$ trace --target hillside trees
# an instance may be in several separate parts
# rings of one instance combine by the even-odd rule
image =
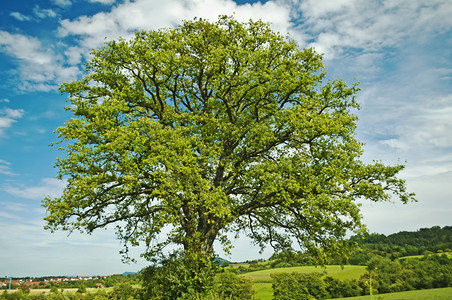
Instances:
[[[347,261],[351,264],[357,264],[366,265],[371,258],[376,255],[395,259],[405,256],[421,255],[427,252],[436,253],[449,252],[452,247],[452,226],[439,227],[438,225],[430,228],[422,228],[414,232],[409,232],[405,231],[396,233],[386,236],[382,234],[365,234],[361,236],[351,236],[350,241],[357,244],[360,249],[356,249],[349,257]]]
[[[226,249],[231,246],[228,234],[246,233],[261,247],[270,246],[279,250],[291,248],[293,240],[321,260],[329,253],[343,255],[347,249],[344,237],[348,229],[360,233],[364,228],[356,199],[365,198],[375,201],[388,200],[393,193],[405,203],[414,197],[405,190],[405,182],[397,176],[403,165],[388,166],[378,162],[366,164],[361,161],[362,145],[355,137],[356,117],[352,112],[359,107],[355,97],[358,87],[348,86],[340,79],[327,81],[321,57],[311,49],[301,49],[292,41],[271,30],[269,25],[260,21],[240,23],[229,17],[222,17],[214,23],[199,19],[185,22],[177,28],[138,32],[133,38],[107,42],[103,48],[93,51],[93,57],[87,64],[87,72],[82,79],[61,85],[61,91],[69,94],[70,110],[75,116],[57,129],[60,148],[65,154],[55,162],[60,178],[68,181],[61,197],[47,198],[42,202],[48,213],[45,218],[48,230],[78,230],[89,233],[116,223],[117,237],[124,242],[126,256],[128,246],[146,245],[145,258],[152,259],[170,244],[180,245],[185,255],[196,261],[212,256],[214,240],[220,240]]]

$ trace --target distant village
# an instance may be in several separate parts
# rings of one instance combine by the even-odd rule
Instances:
[[[30,289],[41,288],[46,288],[52,286],[59,286],[77,282],[82,281],[103,281],[112,276],[72,276],[68,277],[62,276],[64,277],[54,277],[18,278],[12,278],[11,281],[11,289],[15,289],[22,286],[26,286]],[[0,278],[0,289],[8,289],[10,286],[9,282],[11,278],[4,278]],[[99,282],[94,285],[100,288],[104,287],[104,284]]]

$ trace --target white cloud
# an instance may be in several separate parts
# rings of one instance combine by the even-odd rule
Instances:
[[[387,124],[386,128],[390,129],[392,134],[389,138],[380,140],[380,144],[389,146],[389,151],[399,153],[408,159],[416,162],[413,172],[419,176],[428,175],[434,175],[452,171],[452,158],[448,153],[452,146],[452,124],[451,120],[452,112],[452,94],[439,97],[422,97],[425,101],[412,102],[411,105],[415,104],[414,109],[408,107],[409,103],[405,105],[399,113],[398,117],[395,117],[391,123]],[[386,125],[380,123],[380,128]],[[438,163],[433,163],[433,157]]]
[[[112,4],[117,0],[88,0],[91,2],[105,4]]]
[[[339,12],[344,12],[355,6],[357,0],[325,0],[321,1],[310,0],[306,1],[302,1],[300,5],[301,9],[304,13],[310,17],[317,18],[322,18],[331,14],[335,14]]]
[[[4,108],[0,113],[1,114],[5,115],[6,117],[15,118],[13,119],[21,118],[23,116],[24,110],[22,109],[16,109]]]
[[[12,119],[13,118],[4,117],[0,117],[0,134],[2,133],[2,129],[10,127],[16,120]]]
[[[54,10],[50,9],[43,9],[38,6],[40,5],[36,5],[33,10],[33,12],[35,15],[37,17],[41,19],[47,18],[48,17],[53,18],[57,16],[56,12]]]
[[[27,207],[27,205],[21,203],[11,202],[2,202],[2,204],[5,209],[5,211],[9,211],[11,213],[22,213],[30,209]]]
[[[82,59],[83,51],[84,50],[79,47],[77,47],[73,46],[75,47],[70,47],[65,51],[65,55],[67,58],[69,64],[74,65],[81,63]]]
[[[91,49],[99,47],[106,38],[115,39],[120,36],[128,38],[134,31],[156,29],[164,27],[172,27],[180,24],[181,20],[197,17],[213,20],[217,19],[218,15],[234,15],[239,21],[247,21],[251,19],[260,19],[272,23],[275,29],[285,34],[290,30],[290,12],[287,5],[277,5],[273,0],[263,4],[259,2],[254,4],[238,5],[233,0],[189,0],[185,1],[169,0],[164,2],[157,0],[139,0],[132,2],[128,1],[115,7],[109,12],[102,12],[92,16],[81,16],[74,20],[65,19],[61,21],[59,32],[62,37],[73,35],[82,37],[81,46],[86,49],[85,53]]]
[[[29,207],[25,205],[20,203],[10,202],[6,202],[2,201],[1,203],[2,209],[0,212],[0,224],[2,218],[5,219],[11,219],[9,220],[13,222],[16,221],[23,221],[24,219],[23,215],[29,211]]]
[[[58,6],[62,7],[66,7],[72,5],[72,1],[70,0],[52,0],[53,3]]]
[[[71,66],[65,67],[63,57],[55,53],[52,48],[44,45],[36,38],[18,34],[14,34],[4,31],[0,31],[0,50],[15,58],[18,65],[17,73],[20,76],[21,84],[18,85],[19,89],[26,90],[33,90],[44,91],[55,90],[60,83],[76,78],[80,73],[79,67]]]
[[[452,148],[452,124],[451,120],[452,112],[452,102],[449,107],[439,108],[431,108],[424,112],[424,114],[414,117],[412,121],[416,123],[406,132],[403,133],[411,137],[406,136],[405,139],[411,141],[411,143],[416,144],[426,143],[435,148]]]
[[[23,116],[24,112],[25,111],[21,109],[17,109],[3,108],[4,109],[0,109],[0,137],[3,136],[6,129],[12,126],[13,123],[17,122],[17,119],[19,119]]]
[[[310,45],[316,48],[319,52],[324,53],[327,59],[333,59],[339,56],[345,48],[359,48],[367,52],[373,52],[383,48],[397,46],[401,39],[408,37],[419,39],[427,39],[432,32],[439,32],[450,29],[452,25],[452,19],[448,16],[452,15],[452,4],[449,0],[423,1],[397,1],[331,0],[320,1],[312,0],[306,0],[298,2],[285,1],[292,4],[295,10],[299,12],[298,18],[303,21],[302,28],[310,33],[312,41]]]
[[[57,197],[61,194],[63,190],[66,185],[65,181],[52,178],[43,178],[40,184],[36,186],[27,187],[21,186],[13,186],[9,185],[4,187],[4,191],[12,195],[20,198],[29,199],[41,200],[47,196],[53,197]]]
[[[361,49],[361,55],[368,55],[361,60],[366,67],[381,59],[376,53],[386,47],[394,47],[405,37],[410,36],[417,39],[428,37],[430,33],[444,30],[452,26],[452,22],[445,16],[452,14],[452,6],[448,0],[437,0],[427,4],[423,1],[412,1],[405,3],[391,1],[335,0],[316,1],[312,0],[301,1],[279,0],[260,3],[237,5],[233,0],[189,0],[185,1],[169,0],[164,2],[156,0],[138,0],[133,2],[127,1],[115,7],[110,12],[102,12],[92,16],[81,16],[73,20],[66,19],[61,21],[61,25],[58,31],[62,37],[72,35],[82,37],[80,46],[86,50],[82,51],[86,56],[90,49],[99,47],[106,38],[115,39],[120,36],[127,38],[136,30],[170,27],[180,24],[181,20],[199,17],[214,20],[219,14],[234,15],[238,20],[261,19],[273,23],[273,28],[284,34],[288,32],[302,46],[313,46],[328,59],[338,58],[346,48]]]
[[[358,135],[367,142],[366,149],[368,156],[394,162],[398,158],[403,161],[407,160],[410,166],[407,170],[409,177],[415,177],[427,175],[431,176],[452,171],[452,159],[450,152],[452,145],[452,125],[451,121],[452,109],[452,94],[436,94],[440,88],[430,87],[424,87],[422,81],[415,80],[410,73],[404,73],[395,78],[390,78],[394,83],[388,82],[377,84],[367,89],[360,97],[364,103],[362,110],[359,114],[360,120],[358,124]],[[405,76],[414,80],[411,84],[405,83]]]
[[[0,174],[6,175],[10,176],[15,175],[17,174],[13,173],[10,167],[11,163],[7,162],[8,161],[2,160],[0,158]]]
[[[50,9],[44,9],[39,7],[39,5],[36,5],[33,9],[33,15],[39,19],[52,18],[56,18],[57,14],[54,10]],[[13,12],[9,15],[20,21],[29,21],[34,19],[34,18],[22,14],[18,12]]]
[[[18,12],[14,12],[10,13],[10,15],[11,16],[20,21],[30,21],[31,19],[31,17],[24,15]]]

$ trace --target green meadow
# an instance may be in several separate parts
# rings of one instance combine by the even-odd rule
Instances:
[[[409,291],[392,293],[388,294],[384,294],[369,296],[364,296],[341,298],[336,299],[359,300],[443,300],[452,299],[452,288],[442,288],[421,290]],[[271,298],[255,298],[258,299],[272,299]]]
[[[241,274],[240,276],[251,278],[254,282],[254,288],[256,292],[255,299],[270,300],[273,295],[271,279],[271,274],[280,273],[290,273],[295,272],[306,273],[310,273],[314,272],[323,273],[325,277],[330,276],[334,278],[342,280],[351,279],[359,279],[366,271],[366,266],[359,266],[347,265],[342,267],[338,265],[331,265],[324,267],[305,266],[282,268],[278,268],[262,270]]]
[[[426,256],[426,254],[422,254],[424,255],[417,255],[405,256],[398,258],[399,260],[410,259],[418,259],[422,258]],[[444,254],[450,258],[452,258],[452,252],[443,252],[439,253],[435,253],[427,254],[427,256],[437,255],[440,254]]]
[[[324,276],[330,276],[334,278],[342,280],[349,279],[359,279],[366,271],[366,266],[359,266],[347,265],[342,267],[338,265],[331,265],[324,267],[307,266],[303,266],[283,268],[278,268],[262,270],[241,274],[240,276],[251,278],[255,283],[271,283],[271,274],[280,273],[290,273],[294,272],[305,273],[311,273],[313,272],[324,273]]]
[[[443,300],[452,299],[452,288],[439,288],[435,289],[431,289],[410,291],[376,295],[370,296],[364,296],[341,298],[335,298],[338,300],[342,299],[351,300]],[[256,283],[254,286],[256,293],[254,299],[259,300],[271,300],[273,296],[272,285],[271,283]]]

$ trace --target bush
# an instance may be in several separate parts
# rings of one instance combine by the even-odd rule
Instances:
[[[78,289],[77,288],[77,293],[84,294],[82,293],[86,293],[86,287],[84,283],[82,283],[84,282],[80,283]]]
[[[53,294],[58,294],[59,292],[58,288],[56,286],[52,286],[51,290],[50,288],[50,293]]]
[[[338,298],[349,297],[360,296],[362,292],[362,288],[358,284],[357,280],[346,280],[342,281],[331,277],[326,277],[324,280],[328,294],[328,298]]]
[[[311,273],[307,274],[301,273],[277,273],[275,274],[270,274],[273,280],[272,289],[273,287],[274,300],[287,300],[298,299],[302,300],[309,299],[326,299],[328,295],[325,282],[321,278],[322,275],[318,273]]]
[[[214,282],[212,289],[207,293],[212,297],[216,297],[220,299],[252,299],[253,295],[254,295],[253,282],[252,280],[248,278],[240,277],[234,273],[229,271],[224,271],[215,275]]]
[[[193,258],[179,252],[175,252],[166,257],[161,258],[160,265],[153,265],[142,270],[143,280],[143,288],[141,297],[146,300],[153,299],[197,299],[212,287],[216,266],[212,265],[210,257],[202,258],[197,257]]]
[[[109,299],[116,300],[120,300],[137,299],[138,294],[139,294],[137,289],[133,288],[129,283],[122,283],[114,287],[113,291],[109,294]]]

